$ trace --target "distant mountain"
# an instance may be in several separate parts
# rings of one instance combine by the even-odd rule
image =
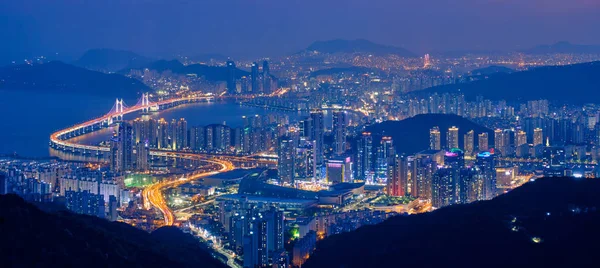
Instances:
[[[559,53],[566,54],[600,54],[600,45],[586,45],[572,44],[568,42],[564,41],[553,44],[549,45],[542,45],[519,51],[528,54],[561,54]]]
[[[310,77],[314,77],[322,75],[329,75],[344,74],[342,73],[349,74],[362,74],[369,73],[375,71],[379,72],[378,71],[370,68],[365,67],[351,66],[352,67],[347,67],[333,68],[323,69],[312,72],[311,71]]]
[[[128,73],[133,69],[138,69],[140,70],[145,69],[154,70],[160,72],[168,71],[172,71],[173,73],[185,75],[190,74],[195,74],[199,76],[204,76],[206,80],[213,81],[226,81],[228,76],[228,72],[226,66],[210,66],[202,64],[198,64],[184,65],[180,62],[176,60],[160,60],[148,64],[143,66],[139,68],[125,69],[120,71],[120,73]],[[239,78],[243,76],[248,76],[249,72],[240,69],[236,69],[236,77]]]
[[[151,90],[138,80],[133,79],[117,74],[109,74],[93,71],[56,61],[43,64],[27,65],[10,65],[0,69],[0,89],[15,90],[36,90],[48,92],[58,92],[110,97],[118,97],[128,99],[133,99],[141,93]]]
[[[123,223],[111,222],[96,217],[74,214],[66,211],[49,213],[44,212],[14,195],[0,195],[0,261],[4,267],[209,267],[226,267],[208,253],[195,238],[173,227],[160,228],[151,234]]]
[[[129,66],[130,68],[142,66],[152,61],[152,60],[146,57],[142,56],[130,51],[107,49],[92,49],[85,52],[83,56],[73,63],[74,65],[93,70],[105,72],[115,72]]]
[[[315,42],[305,49],[308,51],[317,51],[323,53],[328,53],[332,54],[339,53],[371,53],[377,55],[385,55],[392,54],[404,57],[416,57],[415,54],[403,48],[385,45],[377,44],[367,40],[363,39],[350,40],[336,39],[337,40],[323,41],[319,41]]]
[[[228,57],[221,54],[213,53],[207,53],[205,54],[201,54],[189,57],[189,59],[195,61],[199,62],[203,62],[218,61],[224,62],[227,61]]]
[[[376,225],[362,227],[355,231],[329,237],[317,243],[317,250],[302,267],[310,268],[315,267],[450,267],[587,267],[596,262],[596,253],[600,248],[597,242],[600,237],[600,231],[597,227],[600,223],[600,180],[593,179],[576,181],[570,178],[548,178],[536,180],[492,200],[463,205],[459,205],[442,208],[430,213],[407,216],[398,216]]]
[[[399,121],[387,121],[367,127],[366,131],[371,132],[375,137],[388,136],[392,137],[396,151],[400,153],[410,154],[429,149],[429,135],[430,129],[436,126],[440,127],[442,148],[446,142],[446,134],[448,129],[453,126],[459,127],[459,142],[460,148],[463,148],[464,143],[463,135],[473,129],[475,133],[475,144],[478,144],[478,134],[488,132],[490,147],[493,147],[493,131],[460,116],[449,114],[422,114],[414,117]]]
[[[507,67],[494,65],[483,68],[477,69],[470,71],[471,76],[472,75],[481,76],[485,76],[500,73],[511,73],[516,71],[512,69]]]
[[[592,103],[596,103],[600,102],[600,62],[592,62],[579,64],[562,66],[554,66],[542,67],[520,72],[516,72],[505,75],[497,75],[485,80],[481,80],[469,83],[447,85],[434,87],[413,93],[419,95],[428,94],[434,92],[442,93],[445,92],[461,92],[470,100],[474,100],[476,96],[480,95],[488,99],[494,100],[521,101],[541,99],[577,104]]]

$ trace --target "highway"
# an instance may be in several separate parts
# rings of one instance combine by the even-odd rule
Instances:
[[[174,213],[168,206],[162,193],[165,189],[176,187],[182,184],[208,176],[214,175],[222,172],[226,172],[235,169],[234,165],[230,162],[225,160],[205,159],[201,159],[202,161],[220,165],[221,167],[219,170],[200,173],[174,180],[166,180],[147,187],[143,190],[142,194],[146,208],[149,208],[148,203],[158,209],[163,215],[166,226],[174,225],[175,221]]]

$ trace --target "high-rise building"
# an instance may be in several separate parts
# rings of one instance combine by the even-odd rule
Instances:
[[[335,111],[333,114],[333,126],[332,130],[334,138],[334,146],[333,146],[335,154],[339,156],[346,152],[346,137],[347,133],[346,114],[344,111]]]
[[[69,210],[76,213],[94,216],[102,218],[106,218],[105,207],[105,203],[102,195],[95,194],[88,191],[77,191],[69,190],[65,192],[66,206]]]
[[[259,68],[258,63],[254,62],[253,62],[251,66],[251,87],[252,93],[257,94],[262,93],[260,92],[259,83]]]
[[[301,137],[299,143],[298,147],[296,149],[295,160],[294,165],[295,163],[294,171],[295,173],[294,178],[310,179],[314,179],[316,175],[316,156],[314,152],[315,142],[314,140],[308,140],[304,137]]]
[[[184,118],[180,118],[172,129],[173,129],[173,134],[172,138],[173,144],[173,150],[180,150],[185,148],[188,146],[187,127],[187,122]]]
[[[429,149],[432,150],[441,150],[441,134],[438,126],[431,128],[430,131],[430,144]]]
[[[476,175],[481,182],[483,186],[483,197],[487,200],[494,198],[497,194],[496,184],[496,167],[495,158],[494,154],[490,154],[489,152],[482,152],[477,155],[475,166],[476,170]]]
[[[372,167],[373,153],[372,144],[373,140],[370,132],[363,132],[359,140],[358,138],[356,161],[355,165],[356,167],[356,173],[355,178],[359,180],[364,180],[368,173],[372,172]]]
[[[277,165],[278,169],[278,173],[281,183],[294,184],[294,175],[295,159],[296,147],[293,139],[289,136],[285,136],[280,138],[278,149],[278,163]]]
[[[170,144],[170,138],[169,123],[163,118],[162,118],[158,121],[157,126],[157,148],[162,149],[170,149],[172,148]]]
[[[377,147],[376,158],[375,174],[378,179],[386,179],[388,174],[388,166],[395,156],[395,152],[392,138],[388,136],[384,136],[381,140],[379,146]]]
[[[270,69],[268,61],[263,61],[263,92],[266,94],[270,94],[272,91],[271,85],[272,81],[272,78],[270,73]]]
[[[406,156],[396,155],[393,160],[388,167],[389,171],[388,174],[389,174],[387,182],[387,194],[390,196],[403,196],[407,195],[408,191],[408,178],[409,174],[408,165],[408,160]]]
[[[463,203],[460,197],[465,196],[460,192],[461,178],[461,170],[465,167],[464,152],[461,150],[456,148],[445,153],[444,160],[444,168],[447,169],[448,175],[450,176],[450,180],[453,197],[451,199],[450,204]]]
[[[494,145],[496,149],[501,150],[504,148],[504,134],[502,130],[500,129],[495,129],[494,132]]]
[[[453,180],[455,179],[453,169],[444,167],[436,171],[432,178],[432,206],[436,208],[440,208],[446,206],[451,205],[455,203],[455,197],[454,184]]]
[[[535,146],[542,145],[543,143],[543,130],[540,128],[535,128],[534,130],[533,141],[533,145]]]
[[[322,110],[311,111],[310,117],[312,120],[312,127],[311,134],[312,132],[312,137],[315,141],[315,151],[317,162],[317,166],[322,166],[324,161],[324,116]]]
[[[527,143],[527,136],[525,131],[521,130],[517,132],[515,136],[515,145],[518,147],[522,145],[528,144]]]
[[[313,126],[313,122],[312,118],[309,117],[304,119],[299,122],[299,136],[307,138],[309,140],[314,140],[313,133],[312,134]]]
[[[334,184],[345,182],[352,182],[352,163],[350,157],[342,157],[340,156],[327,160],[326,169],[326,176],[327,182]]]
[[[465,134],[464,137],[464,147],[465,153],[470,155],[471,154],[474,152],[474,132],[475,131],[471,130]]]
[[[196,126],[189,129],[189,148],[195,151],[201,151],[205,149],[206,140],[205,139],[205,133],[206,131],[204,127],[200,126]]]
[[[218,124],[220,125],[212,125],[213,127],[214,149],[219,150],[217,151],[223,152],[227,151],[231,145],[231,128],[228,126]]]
[[[414,162],[412,166],[412,170],[411,195],[421,198],[426,199],[432,199],[432,186],[431,181],[434,174],[437,169],[437,165],[443,162],[443,151],[435,151],[431,150],[429,151],[424,151],[416,154],[414,158]],[[441,158],[442,160],[435,160]]]
[[[136,169],[141,171],[145,171],[149,169],[149,158],[150,150],[148,142],[140,142],[136,144]]]
[[[478,150],[481,151],[485,151],[489,150],[489,139],[488,134],[487,132],[483,132],[478,135]]]
[[[112,172],[119,173],[124,172],[133,168],[133,148],[134,150],[133,141],[134,140],[133,133],[133,127],[129,123],[125,122],[120,122],[118,126],[115,134],[111,140],[110,151],[110,168]]]
[[[459,148],[459,130],[457,127],[453,126],[448,129],[447,136],[447,147],[448,149]]]
[[[229,94],[235,94],[236,92],[236,66],[234,62],[230,60],[229,59],[226,63],[227,73],[227,90]]]

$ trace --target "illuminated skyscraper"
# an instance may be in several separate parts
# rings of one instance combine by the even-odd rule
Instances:
[[[294,180],[295,155],[296,151],[296,147],[292,138],[288,136],[285,136],[280,138],[278,149],[278,163],[277,165],[278,173],[281,183],[286,183],[293,184]]]
[[[476,175],[482,183],[483,187],[483,197],[487,200],[494,198],[497,194],[496,183],[496,168],[495,155],[488,152],[482,152],[477,155],[475,166],[476,170]]]
[[[544,144],[543,143],[543,130],[540,128],[535,128],[534,130],[533,141],[533,145],[535,146]]]
[[[312,118],[309,117],[304,119],[299,122],[299,131],[300,137],[304,137],[308,139],[308,140],[312,140],[314,139],[313,134],[313,125],[312,127],[313,122]]]
[[[187,122],[184,118],[180,118],[180,120],[175,122],[174,118],[171,123],[172,133],[171,139],[172,143],[172,149],[175,150],[180,150],[186,147],[188,142],[187,139]]]
[[[502,150],[504,147],[504,134],[502,130],[500,129],[495,129],[494,132],[494,145],[496,149]]]
[[[431,128],[430,131],[430,144],[429,148],[432,150],[441,150],[441,134],[438,126]]]
[[[149,156],[150,150],[149,146],[147,142],[138,142],[136,145],[136,169],[140,171],[144,171],[148,170],[149,166]]]
[[[263,91],[265,94],[269,94],[271,93],[273,89],[271,87],[272,78],[270,73],[270,69],[268,61],[263,61]]]
[[[395,152],[392,138],[388,136],[384,136],[381,140],[380,144],[377,148],[376,161],[376,165],[375,170],[377,178],[382,179],[386,179],[388,176],[388,166],[395,156]]]
[[[340,156],[327,160],[326,167],[326,178],[328,182],[332,184],[336,184],[344,182],[352,182],[352,163],[350,157],[344,157]]]
[[[314,179],[316,175],[316,156],[314,152],[315,142],[314,140],[308,140],[304,137],[301,137],[299,143],[298,147],[296,148],[295,159],[294,165],[295,163],[294,171],[295,173],[294,178],[309,179]]]
[[[519,130],[521,131],[518,131],[515,137],[515,144],[517,147],[523,145],[527,144],[527,136],[525,131]]]
[[[189,148],[195,151],[199,151],[204,150],[206,141],[205,140],[205,128],[201,126],[198,126],[190,128],[189,133],[190,138],[189,139]]]
[[[251,90],[253,94],[258,94],[262,92],[260,92],[259,81],[259,68],[258,63],[254,62],[253,62],[251,66]]]
[[[373,158],[372,143],[372,137],[370,132],[363,132],[359,140],[358,138],[356,164],[355,163],[356,168],[356,179],[363,180],[365,179],[366,175],[372,171],[372,162]]]
[[[412,191],[411,195],[421,198],[426,199],[431,199],[432,197],[431,193],[432,187],[432,178],[434,174],[437,169],[438,161],[435,160],[441,157],[443,160],[443,151],[425,151],[416,154],[414,160],[412,174],[413,182]],[[440,153],[442,156],[439,156]]]
[[[455,179],[453,169],[444,167],[436,171],[432,178],[432,191],[431,189],[432,197],[432,206],[436,208],[440,208],[446,206],[451,205],[455,203],[455,199],[454,184],[453,180]]]
[[[465,134],[464,137],[464,147],[465,153],[470,155],[471,154],[474,152],[474,132],[475,131],[471,130]]]
[[[459,148],[459,130],[458,128],[453,126],[454,127],[449,128],[447,134],[447,147],[448,149]]]
[[[229,59],[226,63],[227,73],[227,90],[229,94],[235,94],[236,92],[236,66],[234,62],[230,60]]]
[[[344,111],[335,111],[333,114],[333,128],[332,130],[334,138],[334,144],[333,146],[335,154],[339,156],[345,153],[346,149],[346,137],[347,133],[346,114]]]
[[[389,171],[388,170],[387,190],[387,194],[391,196],[405,196],[408,192],[408,177],[409,173],[408,166],[408,159],[404,156],[396,155],[393,159],[388,167]]]
[[[315,141],[315,152],[318,166],[322,166],[324,161],[323,157],[324,145],[323,140],[324,142],[324,116],[322,110],[311,111],[310,117],[312,120],[312,130],[311,128],[312,137]]]
[[[424,68],[428,68],[432,66],[431,60],[430,58],[430,54],[425,54],[424,57]]]
[[[478,150],[481,151],[485,151],[489,150],[489,139],[488,134],[487,132],[483,132],[478,135]]]
[[[133,128],[130,124],[125,122],[120,122],[116,132],[111,141],[110,152],[110,170],[116,173],[120,173],[124,172],[133,168],[133,142],[134,138],[133,133]]]
[[[170,144],[170,138],[169,123],[163,118],[162,118],[158,121],[157,126],[157,148],[162,149],[170,149],[172,148]]]

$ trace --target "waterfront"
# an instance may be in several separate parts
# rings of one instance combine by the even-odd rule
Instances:
[[[16,153],[22,156],[31,157],[45,157],[51,155],[48,146],[50,134],[56,130],[106,114],[111,108],[114,102],[114,98],[102,98],[79,95],[66,95],[41,92],[5,91],[0,91],[0,112],[3,116],[3,120],[0,120],[0,128],[4,130],[0,134],[0,138],[11,142],[0,144],[0,154],[9,154]],[[233,127],[240,126],[243,122],[242,116],[260,115],[283,112],[254,107],[242,106],[232,102],[202,103],[188,104],[150,115],[156,118],[163,118],[167,120],[185,118],[190,126],[197,125],[220,124],[224,123]],[[111,127],[76,138],[78,143],[87,144],[95,144],[106,139],[113,132]],[[299,114],[286,112],[292,120],[299,118]],[[19,116],[9,116],[18,112]]]

